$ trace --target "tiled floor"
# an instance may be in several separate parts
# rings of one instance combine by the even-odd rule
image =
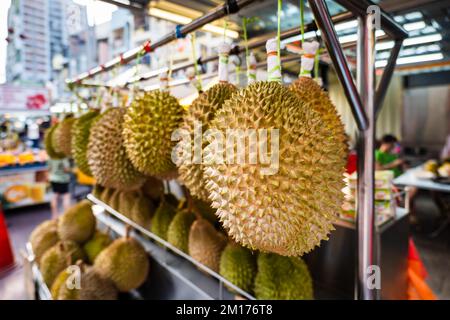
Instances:
[[[426,236],[426,232],[432,228],[433,221],[437,215],[437,209],[430,200],[427,193],[422,193],[418,195],[417,202],[418,216],[421,222],[422,230],[413,232],[413,237],[422,259],[429,273],[428,283],[440,299],[450,299],[450,230],[447,229],[441,236],[436,239],[431,239]],[[34,227],[44,220],[50,218],[49,208],[45,206],[44,207],[30,208],[18,211],[9,212],[6,216],[10,235],[18,267],[5,274],[0,274],[0,300],[7,299],[27,299],[27,295],[25,290],[22,264],[20,252],[24,247],[28,239],[30,233]]]

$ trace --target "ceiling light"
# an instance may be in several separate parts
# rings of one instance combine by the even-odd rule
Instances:
[[[355,28],[359,25],[358,24],[357,20],[351,20],[351,21],[340,23],[335,25],[334,28],[337,31],[347,30],[348,29]]]
[[[413,12],[412,12],[405,15],[405,18],[409,20],[417,20],[423,17],[421,12],[417,11]]]
[[[410,31],[417,30],[424,28],[426,25],[427,24],[423,21],[417,21],[419,22],[408,23],[404,24],[403,27],[406,31]]]
[[[425,43],[434,42],[442,40],[442,38],[441,34],[437,33],[435,34],[434,34],[423,36],[416,37],[412,38],[408,38],[404,40],[403,44],[404,46],[408,46],[420,44]]]
[[[149,10],[149,14],[152,16],[184,25],[192,22],[192,19],[184,16],[167,11],[152,7]],[[235,31],[227,29],[226,32],[223,27],[218,27],[214,25],[210,24],[206,24],[206,25],[202,27],[202,30],[222,35],[225,33],[226,36],[235,39],[239,37],[239,33]]]
[[[398,65],[416,63],[430,61],[440,60],[444,57],[442,53],[432,53],[434,54],[430,54],[411,56],[398,58],[396,64]],[[377,60],[375,64],[376,68],[378,68],[383,67],[387,65],[387,60]]]

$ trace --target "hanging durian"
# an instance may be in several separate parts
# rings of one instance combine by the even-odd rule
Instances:
[[[92,110],[83,115],[76,120],[73,125],[72,132],[72,155],[76,165],[80,171],[84,173],[85,175],[92,176],[88,163],[87,156],[87,150],[90,131],[91,126],[99,114],[98,110]]]
[[[137,170],[144,174],[157,177],[169,179],[176,176],[176,168],[171,158],[172,150],[175,144],[171,139],[172,133],[180,126],[184,111],[178,102],[178,100],[169,93],[168,88],[162,87],[161,90],[146,92],[143,95],[136,97],[128,108],[124,118],[123,131],[124,144],[129,158]]]
[[[188,210],[181,210],[175,215],[170,224],[168,229],[167,236],[167,241],[182,251],[186,253],[188,252],[188,246],[189,234],[192,223],[196,220],[196,215]]]
[[[53,146],[53,135],[58,125],[59,124],[54,124],[56,125],[53,125],[45,131],[44,142],[44,146],[48,156],[52,159],[61,159],[65,157],[65,155],[56,151]]]
[[[151,222],[151,231],[159,237],[163,239],[163,240],[167,240],[167,234],[170,224],[172,220],[176,214],[176,210],[174,206],[167,201],[169,200],[163,199],[155,212],[154,216]]]
[[[323,117],[281,84],[281,68],[276,53],[276,40],[272,39],[267,42],[269,82],[256,82],[235,94],[225,102],[213,121],[212,128],[218,130],[224,135],[231,129],[255,133],[247,139],[254,142],[245,145],[245,156],[251,159],[240,163],[235,159],[234,163],[227,159],[222,164],[219,162],[221,154],[208,146],[204,151],[209,163],[205,164],[204,174],[207,179],[206,185],[209,192],[213,207],[217,209],[217,215],[230,236],[237,242],[248,248],[290,256],[298,256],[310,251],[323,240],[327,239],[342,203],[341,187],[334,181],[343,168],[334,165],[342,146],[329,139],[333,132],[325,126]],[[234,138],[232,145],[225,148],[235,150],[239,148]]]
[[[312,280],[307,266],[303,260],[298,257],[286,257],[274,254],[261,253],[258,257],[257,262],[258,271],[255,280],[255,298],[265,300],[309,300],[314,299]]]
[[[219,46],[219,83],[202,93],[195,99],[185,115],[183,121],[182,129],[189,134],[189,139],[183,138],[177,145],[178,153],[188,149],[192,152],[185,158],[181,158],[177,164],[181,181],[186,185],[192,195],[207,202],[209,194],[204,185],[202,158],[202,150],[206,144],[206,140],[202,145],[202,134],[209,129],[209,125],[216,113],[222,106],[224,102],[230,98],[237,91],[236,87],[228,82],[228,56],[230,49],[230,44],[224,43]]]
[[[97,183],[105,187],[114,188],[121,190],[128,190],[140,188],[145,181],[145,177],[134,168],[127,156],[122,135],[122,126],[124,118],[125,108],[110,108],[100,115],[100,117],[93,123],[89,137],[88,149],[87,154],[89,167]]]
[[[52,134],[52,146],[55,152],[62,154],[66,157],[70,157],[72,150],[72,128],[75,121],[74,117],[70,115],[66,117],[63,121],[61,121]]]

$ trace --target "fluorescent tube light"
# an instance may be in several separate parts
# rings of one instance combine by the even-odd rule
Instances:
[[[423,21],[419,21],[417,22],[407,23],[403,25],[403,28],[407,31],[409,31],[418,30],[426,27],[426,23]]]
[[[416,63],[431,61],[440,60],[444,57],[442,53],[434,53],[432,54],[418,55],[414,56],[402,57],[397,59],[397,65]],[[376,68],[380,68],[383,67],[387,65],[387,60],[377,60],[375,64]]]

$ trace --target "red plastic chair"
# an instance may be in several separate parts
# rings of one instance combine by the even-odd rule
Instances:
[[[0,272],[4,271],[14,266],[14,255],[12,249],[8,231],[6,223],[1,205],[0,206]]]

